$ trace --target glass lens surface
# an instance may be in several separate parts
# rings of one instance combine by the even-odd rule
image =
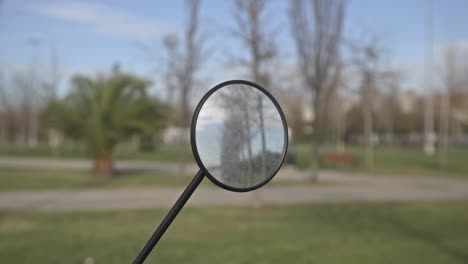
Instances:
[[[222,87],[209,96],[203,105],[199,113],[195,129],[195,135],[196,147],[201,161],[210,174],[218,181],[228,186],[241,189],[255,186],[271,178],[281,164],[285,143],[285,128],[279,112],[275,105],[265,93],[255,87],[244,84],[233,84]]]

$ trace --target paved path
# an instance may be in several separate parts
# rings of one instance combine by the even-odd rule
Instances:
[[[430,177],[406,177],[395,176],[389,177],[379,176],[350,174],[339,172],[322,172],[318,184],[313,185],[309,184],[288,186],[267,186],[255,192],[264,204],[281,204],[323,202],[364,201],[404,201],[427,200],[468,200],[468,181],[459,179],[450,179]],[[130,189],[88,189],[81,191],[45,191],[23,192],[0,192],[0,211],[68,211],[77,210],[145,208],[166,208],[171,206],[183,190],[182,188],[134,188]],[[247,205],[252,204],[254,193],[234,193],[215,187],[202,187],[197,189],[189,202],[189,206],[220,205]],[[290,167],[285,167],[274,180],[278,181],[287,179],[301,181],[306,177],[306,172],[298,171]]]

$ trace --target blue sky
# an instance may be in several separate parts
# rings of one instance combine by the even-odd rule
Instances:
[[[30,42],[32,38],[40,39],[39,60],[42,65],[49,63],[51,46],[56,49],[60,58],[60,65],[66,77],[75,72],[89,73],[109,68],[111,64],[117,61],[121,63],[123,68],[147,76],[156,76],[154,69],[158,64],[155,59],[151,64],[139,47],[143,43],[154,46],[156,57],[162,55],[160,41],[161,37],[170,32],[182,33],[185,21],[183,1],[122,1],[59,1],[5,0],[0,9],[0,64],[5,69],[12,71],[30,66],[33,51]],[[390,50],[390,58],[393,64],[406,70],[412,75],[409,85],[416,86],[420,80],[424,41],[424,10],[425,0],[414,0],[410,1],[396,0],[391,1],[355,0],[350,2],[346,22],[346,36],[356,38],[377,35],[384,47]],[[205,64],[201,74],[206,76],[208,88],[225,78],[235,78],[238,73],[219,66],[227,58],[226,53],[241,54],[243,50],[237,41],[230,38],[226,30],[232,23],[232,1],[206,0],[202,2],[202,30],[208,34],[208,44],[214,53]],[[433,0],[434,12],[434,44],[436,48],[452,42],[463,43],[468,47],[468,20],[466,16],[468,1],[460,0]],[[281,31],[278,37],[279,45],[282,49],[281,58],[288,62],[294,55],[290,38],[286,12],[288,4],[287,0],[273,0],[269,10],[275,17],[272,21],[275,26],[280,25]]]

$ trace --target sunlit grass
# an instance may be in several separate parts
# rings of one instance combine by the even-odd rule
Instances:
[[[127,144],[120,144],[114,152],[114,159],[137,160],[145,160],[165,162],[194,162],[190,145],[164,144],[157,145],[153,151],[142,152]],[[0,145],[0,157],[30,157],[53,158],[77,158],[81,159],[88,158],[89,154],[84,146],[77,144],[65,144],[58,149],[54,150],[49,146],[45,144],[40,144],[34,147],[22,146],[18,146],[11,144]]]
[[[364,162],[365,154],[363,147],[347,146],[344,153],[355,155],[359,158],[357,165],[349,164],[334,164],[326,163],[321,165],[322,168],[334,169],[361,172],[371,172],[394,175],[416,175],[461,176],[468,177],[468,149],[454,149],[450,151],[447,166],[440,166],[438,162],[438,158],[437,154],[432,156],[427,156],[420,149],[395,147],[376,147],[374,153],[375,157],[374,166],[371,170],[367,169]],[[312,162],[312,153],[310,145],[306,144],[300,144],[295,149],[298,154],[297,165],[305,169],[310,166]],[[326,146],[322,151],[322,154],[329,153],[336,153],[335,149]]]
[[[69,170],[38,169],[0,168],[0,191],[55,189],[74,189],[97,188],[111,188],[134,187],[170,187],[186,185],[190,179],[188,175],[171,175],[166,173],[148,172],[128,172],[118,173],[111,178],[105,178],[97,176],[90,172]]]
[[[376,203],[372,204],[325,204],[265,207],[258,209],[237,207],[185,208],[174,222],[157,247],[150,256],[147,263],[343,263],[445,263],[468,263],[468,203],[416,203],[402,204]],[[0,259],[5,263],[84,263],[85,259],[93,259],[95,263],[130,263],[159,223],[167,210],[137,210],[133,211],[111,211],[99,212],[0,214]]]
[[[340,164],[321,164],[322,168],[329,169],[334,169],[359,172],[371,172],[383,174],[398,175],[417,175],[468,176],[468,149],[452,149],[449,153],[448,164],[445,166],[439,166],[437,154],[433,156],[427,156],[418,148],[386,147],[375,147],[375,164],[373,169],[369,170],[365,167],[364,158],[364,151],[362,147],[356,146],[346,146],[345,153],[356,155],[360,161],[356,165]],[[126,160],[140,160],[175,163],[184,162],[193,163],[194,159],[189,145],[157,145],[154,151],[146,152],[137,151],[128,145],[123,144],[116,150],[115,159]],[[12,145],[0,145],[0,156],[14,157],[73,158],[78,158],[83,159],[88,157],[85,149],[78,145],[65,145],[55,153],[46,145],[39,145],[33,148],[24,147],[18,148]],[[308,168],[313,161],[310,144],[303,144],[295,145],[290,146],[290,152],[297,153],[297,158],[296,165],[301,168]],[[334,148],[328,147],[322,148],[322,154],[336,152]]]

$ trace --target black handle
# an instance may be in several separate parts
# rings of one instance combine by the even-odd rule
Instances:
[[[163,220],[146,244],[134,261],[133,264],[139,264],[143,263],[160,239],[175,218],[186,203],[205,176],[203,171],[201,169],[194,177]]]

